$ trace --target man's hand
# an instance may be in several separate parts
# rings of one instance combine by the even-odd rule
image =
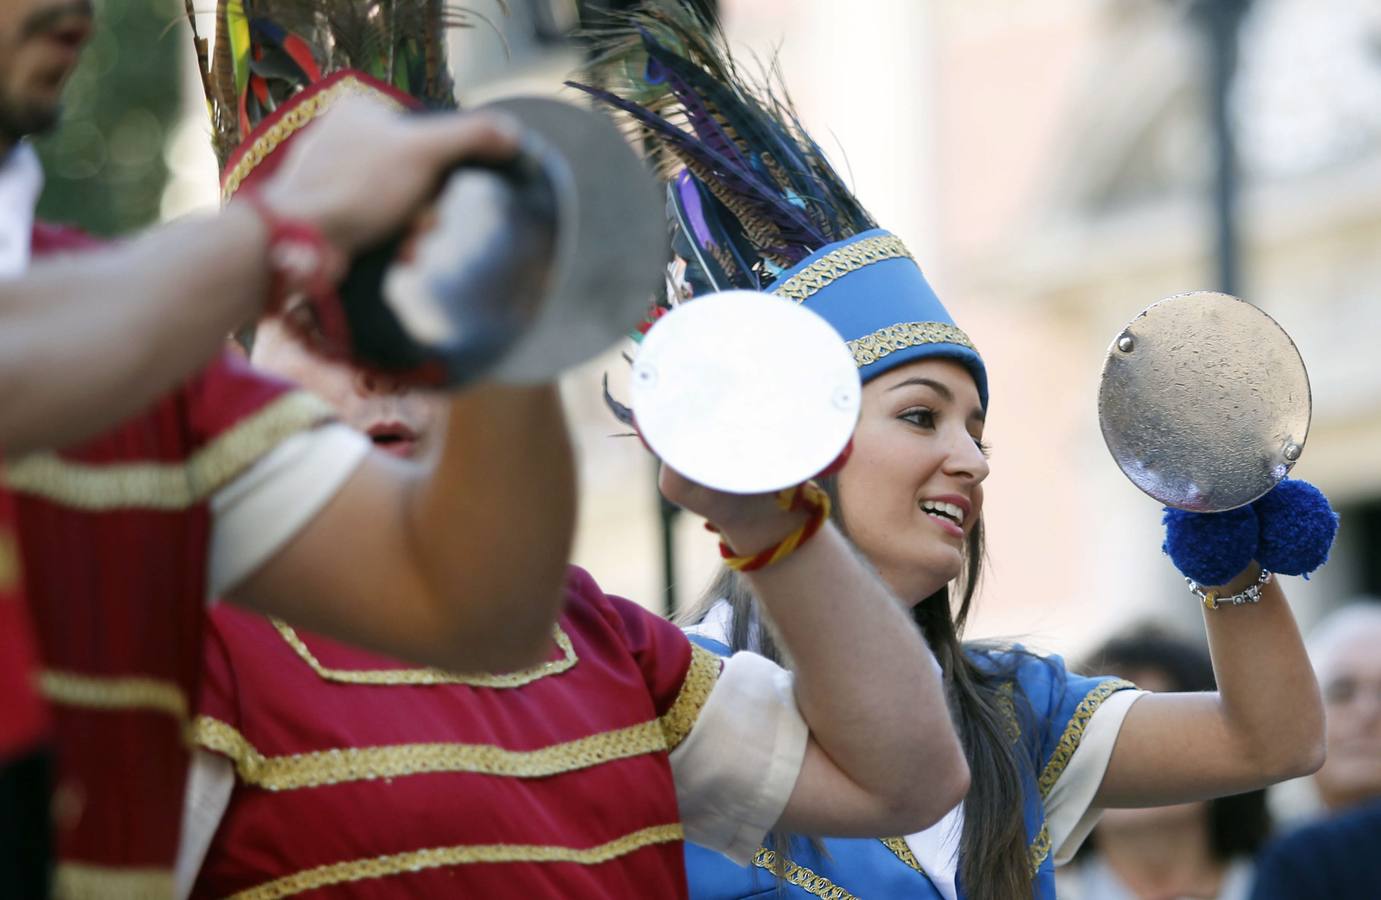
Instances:
[[[481,113],[439,113],[427,115],[401,115],[374,101],[348,97],[337,105],[288,149],[288,156],[264,189],[264,196],[279,212],[314,223],[332,244],[348,254],[368,246],[401,227],[436,189],[444,171],[465,160],[502,161],[518,152],[518,126],[505,117]]]

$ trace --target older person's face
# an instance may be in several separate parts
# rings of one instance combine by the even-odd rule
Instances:
[[[80,50],[90,34],[93,15],[93,0],[3,0],[0,4],[0,141],[7,145],[26,135],[43,131],[55,124],[59,114],[62,89],[78,62]]]
[[[1373,618],[1338,638],[1318,665],[1318,675],[1325,702],[1328,759],[1314,778],[1325,805],[1335,809],[1381,797],[1381,652],[1381,618]]]

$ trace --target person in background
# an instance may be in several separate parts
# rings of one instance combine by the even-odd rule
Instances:
[[[1313,629],[1307,644],[1324,696],[1328,758],[1312,779],[1326,817],[1284,836],[1267,847],[1260,856],[1252,900],[1373,900],[1381,895],[1381,653],[1381,602],[1372,599],[1354,601],[1325,617]]]
[[[1072,900],[1161,900],[1165,898],[1212,898],[1216,900],[1245,900],[1251,884],[1252,860],[1270,833],[1271,823],[1264,790],[1169,806],[1107,810],[1069,867],[1057,870],[1058,896]],[[1152,692],[1207,692],[1216,688],[1211,660],[1203,645],[1148,624],[1113,638],[1091,653],[1082,667],[1084,671],[1116,674]]]

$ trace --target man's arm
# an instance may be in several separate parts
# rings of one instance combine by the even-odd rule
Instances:
[[[212,357],[232,329],[258,316],[268,290],[267,229],[256,214],[239,203],[219,215],[181,222],[105,250],[38,264],[25,279],[0,284],[0,446],[9,454],[70,443],[99,432],[136,413]],[[426,196],[443,170],[464,158],[503,158],[516,149],[511,128],[488,117],[461,114],[407,118],[360,103],[346,103],[326,117],[264,190],[272,207],[318,227],[331,244],[347,253],[371,243],[401,224]]]
[[[372,452],[321,511],[298,534],[228,594],[232,600],[359,646],[456,671],[512,670],[538,662],[551,648],[551,628],[561,609],[564,576],[575,521],[576,481],[571,449],[556,388],[483,385],[452,395],[443,447],[435,463],[420,465]]]

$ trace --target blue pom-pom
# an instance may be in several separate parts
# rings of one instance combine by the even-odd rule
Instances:
[[[1321,491],[1306,481],[1286,479],[1252,505],[1260,523],[1260,543],[1257,558],[1262,566],[1274,572],[1287,575],[1307,575],[1325,563],[1337,531],[1339,518]]]
[[[1258,516],[1250,505],[1226,512],[1212,513],[1199,513],[1167,508],[1163,520],[1166,527],[1166,536],[1163,549],[1181,573],[1202,585],[1224,585],[1248,567],[1258,554]]]

